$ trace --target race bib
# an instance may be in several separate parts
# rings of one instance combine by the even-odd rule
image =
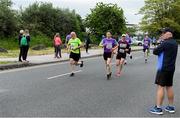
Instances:
[[[71,44],[70,49],[73,50],[75,46],[73,44],[72,46]]]
[[[145,46],[148,46],[148,43],[150,42],[146,41],[145,42]]]
[[[125,53],[125,50],[123,49],[119,49],[120,54],[121,53]]]
[[[107,49],[112,49],[112,43],[108,43],[106,46]]]
[[[127,44],[120,44],[121,49],[122,48],[126,48],[127,46]]]

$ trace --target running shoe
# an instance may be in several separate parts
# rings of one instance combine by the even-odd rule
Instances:
[[[82,60],[80,66],[81,67],[85,66],[84,65],[84,62]]]
[[[110,80],[112,73],[108,73],[110,74],[107,74],[107,80]]]
[[[157,106],[154,107],[149,110],[150,113],[158,115],[163,115],[163,111],[162,108],[158,108]]]
[[[72,77],[76,74],[72,73],[71,72],[70,77]]]
[[[175,113],[175,107],[173,106],[167,106],[164,110],[170,113]]]
[[[120,72],[117,72],[116,75],[118,77],[120,77],[121,73],[120,75]]]
[[[132,55],[131,54],[130,59],[132,59]]]
[[[145,63],[147,63],[147,59],[145,59]]]

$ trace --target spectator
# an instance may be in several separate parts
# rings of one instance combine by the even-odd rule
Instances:
[[[20,48],[19,56],[19,60],[17,61],[22,62],[22,47],[20,45],[21,40],[24,33],[24,30],[20,30],[20,32],[18,38],[19,50]]]
[[[54,40],[55,54],[55,58],[61,58],[62,57],[61,54],[61,49],[62,41],[60,37],[59,33],[56,33],[55,37],[54,35]]]

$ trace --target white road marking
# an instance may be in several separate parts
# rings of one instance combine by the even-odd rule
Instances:
[[[134,57],[134,60],[137,60],[144,57],[145,56],[141,56],[137,57]]]
[[[64,76],[72,74],[70,73],[65,73],[60,75],[59,75],[47,78],[49,80],[53,79]],[[83,71],[81,70],[77,70],[79,71],[75,71],[74,73],[78,73]]]

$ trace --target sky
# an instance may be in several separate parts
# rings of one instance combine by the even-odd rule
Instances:
[[[51,2],[56,7],[64,8],[68,8],[72,10],[74,9],[74,10],[84,18],[90,13],[90,9],[95,7],[95,6],[97,2],[112,3],[116,4],[124,10],[124,14],[126,18],[126,21],[131,24],[138,24],[140,21],[142,17],[142,15],[139,15],[137,14],[140,9],[140,8],[144,6],[144,0],[12,0],[14,9],[19,9],[21,5],[23,8],[28,7],[28,5],[33,3],[37,1],[40,2],[40,1],[45,2]]]

